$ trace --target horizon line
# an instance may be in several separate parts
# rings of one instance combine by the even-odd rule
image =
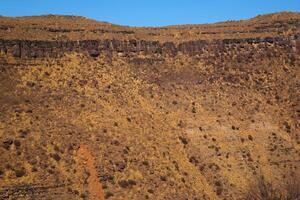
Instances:
[[[152,25],[146,26],[138,26],[122,24],[119,24],[99,19],[86,16],[79,15],[73,14],[61,14],[49,13],[34,15],[10,15],[12,16],[7,15],[5,16],[0,14],[0,19],[1,17],[8,18],[17,18],[36,17],[56,16],[65,17],[80,17],[95,21],[101,23],[105,23],[117,26],[127,27],[138,28],[161,28],[165,27],[184,26],[188,26],[207,25],[211,25],[220,23],[233,22],[245,21],[253,19],[257,17],[264,16],[266,16],[276,14],[299,14],[300,16],[300,12],[296,11],[290,11],[286,10],[286,11],[273,12],[267,13],[257,14],[250,17],[241,18],[237,19],[228,19],[219,21],[217,20],[212,22],[196,23],[182,23],[165,25],[161,25],[151,26]]]

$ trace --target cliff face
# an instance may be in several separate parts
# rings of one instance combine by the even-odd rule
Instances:
[[[279,13],[254,18],[249,20],[218,23],[209,25],[191,25],[154,28],[135,28],[118,26],[73,16],[49,16],[14,18],[0,17],[0,198],[41,199],[177,199],[254,199],[253,194],[261,196],[263,192],[258,188],[264,188],[275,195],[295,195],[289,199],[297,199],[299,195],[300,139],[299,134],[300,86],[300,15],[296,13]]]
[[[58,57],[70,52],[85,53],[91,53],[95,56],[104,51],[128,53],[165,54],[175,55],[179,52],[189,54],[202,54],[206,51],[216,51],[216,49],[220,49],[224,51],[233,50],[232,47],[245,46],[251,50],[255,49],[264,51],[263,46],[269,46],[289,49],[295,50],[299,49],[300,19],[299,14],[295,13],[278,13],[254,18],[250,20],[225,22],[205,25],[193,25],[173,26],[157,28],[138,28],[124,27],[106,23],[102,23],[82,17],[66,16],[58,16],[52,15],[36,17],[12,18],[0,17],[0,51],[10,54],[16,57]]]
[[[97,57],[102,52],[113,52],[129,54],[136,53],[171,55],[177,55],[178,53],[182,53],[192,55],[200,55],[206,53],[210,54],[213,53],[218,53],[223,54],[229,51],[235,51],[241,47],[248,52],[256,52],[266,53],[273,49],[277,49],[286,53],[298,53],[300,46],[300,39],[298,35],[288,36],[289,37],[261,38],[233,39],[215,40],[212,41],[200,40],[185,42],[177,44],[170,42],[161,43],[157,41],[149,41],[131,40],[127,41],[111,40],[98,40],[76,41],[41,41],[19,40],[0,40],[0,50],[5,54],[23,58],[61,57],[65,54],[74,52],[79,53],[87,53],[93,57]]]

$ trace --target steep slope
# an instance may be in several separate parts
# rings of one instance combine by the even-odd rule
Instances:
[[[286,185],[299,173],[300,161],[299,114],[300,108],[299,82],[300,78],[300,13],[280,13],[253,18],[249,20],[219,23],[207,25],[190,25],[155,28],[138,28],[124,27],[71,16],[50,16],[15,18],[0,17],[0,162],[0,199],[91,199],[102,192],[96,188],[101,184],[105,199],[245,199],[252,187],[261,176],[282,193],[287,192]],[[95,179],[96,168],[99,183],[94,187],[89,183]],[[84,156],[80,147],[87,147]]]

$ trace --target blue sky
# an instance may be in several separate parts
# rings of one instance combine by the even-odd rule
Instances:
[[[207,23],[237,19],[246,19],[261,14],[283,11],[292,11],[300,12],[300,0],[207,0],[120,0],[0,0],[0,15],[7,16],[22,16],[48,14],[61,14],[85,16],[91,18],[101,21],[106,21],[117,24],[135,26],[159,26],[177,24],[192,24]]]

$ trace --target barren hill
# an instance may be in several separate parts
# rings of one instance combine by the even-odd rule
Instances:
[[[214,200],[259,199],[252,195],[262,196],[269,192],[286,196],[293,200],[299,198],[300,136],[300,14],[287,12],[259,16],[248,20],[223,22],[214,24],[159,27],[127,27],[94,21],[83,17],[50,15],[18,18],[0,17],[0,199],[93,199],[132,200],[155,199],[160,200],[209,199]]]

